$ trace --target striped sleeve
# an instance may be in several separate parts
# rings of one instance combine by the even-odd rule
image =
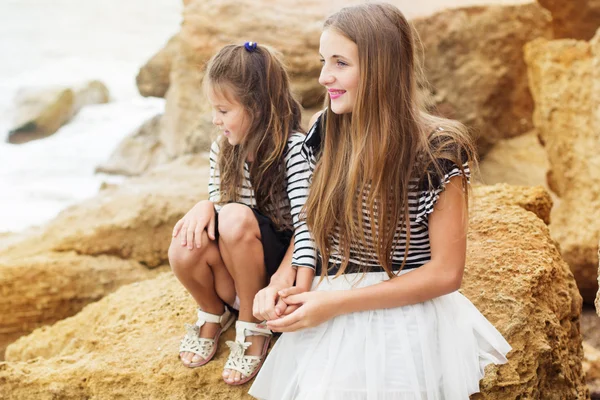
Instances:
[[[218,213],[222,207],[218,203],[220,200],[220,175],[218,163],[219,147],[217,141],[214,141],[211,146],[209,156],[210,173],[209,177],[208,188],[209,200],[213,203],[216,210]]]
[[[285,159],[288,197],[290,202],[292,219],[294,226],[294,249],[292,261],[292,266],[297,267],[306,267],[316,269],[317,255],[316,246],[309,231],[304,217],[302,211],[307,199],[311,175],[308,160],[301,155],[304,139],[304,135],[299,135],[291,140]]]
[[[427,190],[421,191],[419,198],[418,210],[415,222],[427,225],[429,216],[432,213],[441,193],[445,190],[446,185],[449,183],[451,178],[464,175],[469,184],[470,182],[470,171],[468,163],[463,163],[464,174],[458,166],[458,165],[452,163],[446,170],[447,171],[439,181],[439,186],[431,188]]]

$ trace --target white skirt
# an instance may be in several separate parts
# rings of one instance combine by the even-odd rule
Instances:
[[[468,299],[457,291],[422,303],[395,308],[351,313],[336,317],[316,327],[282,335],[270,353],[249,392],[254,397],[264,400],[466,400],[470,395],[479,391],[479,381],[484,375],[484,367],[490,363],[503,364],[511,347],[495,328]],[[348,274],[335,279],[324,280],[317,286],[319,278],[313,280],[313,290],[345,290],[373,285],[389,278],[383,273],[369,273],[360,281],[361,274]]]

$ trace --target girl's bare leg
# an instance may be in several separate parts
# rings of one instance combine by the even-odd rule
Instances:
[[[240,300],[239,320],[247,322],[262,322],[254,318],[252,312],[253,300],[258,291],[265,287],[268,283],[265,269],[263,248],[258,223],[253,212],[249,207],[239,204],[228,204],[222,208],[219,214],[219,246],[224,263],[235,283],[235,288]],[[260,355],[266,338],[262,336],[249,336],[245,339],[253,344],[246,351],[246,355]],[[222,376],[230,382],[238,381],[242,378],[239,372],[225,369]]]
[[[190,249],[181,245],[181,240],[177,237],[173,238],[169,250],[169,261],[175,275],[192,296],[200,308],[207,313],[221,315],[224,311],[224,303],[233,304],[235,300],[235,288],[233,279],[225,267],[216,242],[209,239],[205,230],[202,234],[200,249],[196,248]],[[219,324],[213,323],[205,323],[200,330],[200,338],[214,338],[219,328]],[[202,356],[189,352],[184,352],[179,355],[185,364],[201,362]]]

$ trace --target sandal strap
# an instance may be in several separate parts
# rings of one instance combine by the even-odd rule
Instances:
[[[197,310],[198,319],[195,326],[202,327],[206,322],[213,323],[218,323],[223,328],[227,322],[230,318],[231,313],[225,305],[224,309],[224,313],[222,315],[218,315],[205,312],[199,308]]]
[[[195,325],[185,324],[185,326],[187,333],[181,341],[180,345],[179,352],[191,352],[195,354],[199,355],[203,358],[206,358],[212,353],[215,342],[213,339],[203,338],[199,338],[199,327]]]
[[[224,369],[234,370],[240,372],[244,378],[248,377],[254,373],[256,369],[260,364],[263,358],[266,354],[262,356],[252,356],[240,355],[240,353],[244,347],[245,344],[229,341],[225,343],[230,347],[231,351],[230,355],[225,364]]]
[[[255,335],[268,337],[272,336],[272,332],[267,328],[265,323],[254,323],[237,320],[236,323],[236,342],[245,343],[246,336],[251,336]]]

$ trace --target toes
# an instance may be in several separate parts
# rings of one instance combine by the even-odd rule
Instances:
[[[190,360],[189,362],[188,355],[191,353],[187,352],[181,352],[180,354],[180,358],[183,363],[185,364],[189,364]]]
[[[234,378],[234,382],[239,382],[241,379],[241,374],[237,371],[235,371]]]
[[[196,355],[193,356],[191,360],[192,363],[197,363],[203,360],[204,359],[200,356],[196,354]]]

